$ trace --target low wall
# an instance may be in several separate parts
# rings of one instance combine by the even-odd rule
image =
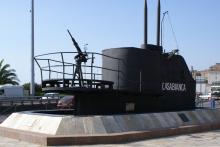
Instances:
[[[73,116],[51,115],[46,115],[35,113],[14,113],[5,120],[0,126],[0,135],[19,139],[45,145],[58,145],[81,144],[90,144],[109,143],[124,142],[143,139],[173,135],[206,131],[216,129],[220,129],[220,109],[201,109],[199,110],[175,112],[157,113],[140,114],[118,115],[96,116]],[[31,139],[27,136],[35,136]]]

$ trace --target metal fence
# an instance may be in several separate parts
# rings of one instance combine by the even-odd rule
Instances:
[[[34,110],[43,110],[52,109],[56,108],[56,106],[59,100],[59,98],[55,98],[51,99],[50,98],[46,99],[41,99],[41,97],[37,96],[30,96],[26,97],[1,97],[0,100],[0,116],[3,116],[9,114],[13,112],[21,111]]]
[[[210,102],[212,101],[208,99],[198,98],[200,97],[196,98],[195,103],[196,103],[196,107],[199,108],[216,108],[220,108],[220,99],[218,98],[214,99],[214,101]],[[214,106],[214,107],[213,106],[213,104],[210,103],[214,103]]]
[[[9,97],[3,97],[5,98],[1,98],[0,101],[0,106],[6,106],[21,105],[29,105],[44,104],[42,105],[53,103],[58,103],[59,99],[57,98],[51,99],[47,98],[49,99],[41,99],[41,97],[13,97],[15,98]]]

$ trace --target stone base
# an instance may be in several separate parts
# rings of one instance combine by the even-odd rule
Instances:
[[[214,129],[220,129],[220,109],[215,109],[213,110],[209,109],[205,110],[201,110],[174,112],[159,113],[139,114],[119,115],[97,116],[71,116],[53,115],[22,112],[18,113],[14,113],[5,120],[0,126],[0,135],[21,140],[44,145],[67,145],[90,144],[106,144],[111,143],[126,142],[143,139],[167,136],[190,133],[213,130]]]

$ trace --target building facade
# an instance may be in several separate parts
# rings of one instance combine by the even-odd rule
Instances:
[[[211,86],[215,83],[220,83],[220,63],[216,63],[216,64],[210,67],[208,67],[210,68],[205,70],[199,71],[193,71],[193,75],[196,81],[196,92],[199,94],[207,94],[211,92]]]

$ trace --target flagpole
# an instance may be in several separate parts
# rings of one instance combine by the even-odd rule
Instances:
[[[35,77],[34,70],[34,0],[32,0],[31,3],[31,78],[30,89],[30,93],[33,97],[35,94],[35,79],[34,75]]]

